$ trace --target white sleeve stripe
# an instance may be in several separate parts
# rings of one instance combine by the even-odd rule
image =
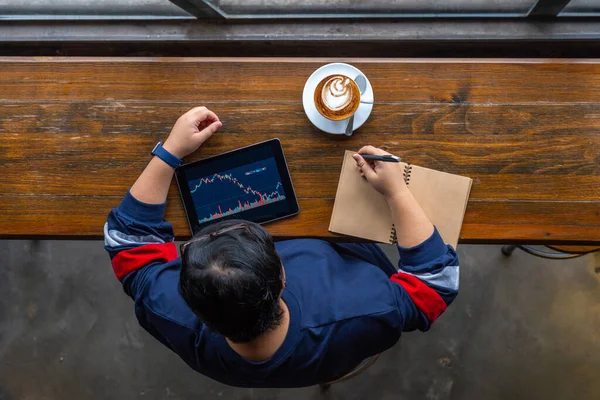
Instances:
[[[141,245],[153,243],[166,243],[163,239],[154,235],[137,236],[131,235],[127,235],[119,231],[113,229],[109,230],[108,227],[108,223],[105,223],[104,228],[104,239],[105,246],[116,247],[126,245]]]
[[[441,271],[434,273],[411,273],[400,269],[399,272],[405,273],[416,277],[422,281],[436,286],[454,290],[457,291],[459,288],[459,266],[458,265],[454,266],[448,266],[444,267]]]

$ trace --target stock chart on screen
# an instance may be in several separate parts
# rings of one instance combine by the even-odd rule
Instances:
[[[284,200],[286,199],[284,191],[274,158],[268,158],[263,160],[200,178],[188,181],[188,184],[199,222],[203,223]]]

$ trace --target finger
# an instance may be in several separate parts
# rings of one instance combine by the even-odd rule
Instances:
[[[213,123],[218,121],[222,123],[224,123],[223,122],[219,120],[215,120],[207,119],[206,120],[199,122],[196,126],[199,132],[200,131],[204,129]]]
[[[219,121],[215,121],[201,131],[200,132],[201,136],[209,137],[219,129],[222,125],[223,124]]]
[[[218,121],[219,119],[217,115],[213,112],[205,107],[196,107],[189,112],[196,122],[199,123],[206,120],[213,121]]]
[[[192,119],[197,119],[200,114],[204,112],[204,111],[208,109],[204,106],[198,106],[200,107],[195,107],[191,109],[183,115],[190,117]]]
[[[216,132],[219,128],[223,126],[223,123],[220,121],[216,121],[211,124],[205,128],[200,131],[200,134],[203,135],[209,136]]]
[[[389,154],[389,153],[379,148],[374,147],[374,146],[369,145],[361,148],[358,152],[360,154],[379,155],[385,155]]]
[[[354,154],[353,157],[365,178],[368,180],[375,178],[376,178],[377,174],[376,173],[373,169],[370,164],[365,161],[359,154]]]
[[[194,113],[200,111],[205,110],[208,108],[204,106],[198,106],[196,107],[195,107],[189,110],[188,113]]]

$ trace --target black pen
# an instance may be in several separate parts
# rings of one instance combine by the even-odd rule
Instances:
[[[392,155],[382,155],[384,156],[377,155],[361,154],[361,157],[366,160],[373,161],[394,162],[398,163],[402,161],[401,160],[400,157]]]

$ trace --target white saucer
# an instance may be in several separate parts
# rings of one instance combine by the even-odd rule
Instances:
[[[315,107],[314,100],[314,91],[319,82],[328,75],[337,74],[342,74],[350,77],[354,79],[359,75],[365,76],[367,83],[367,88],[361,97],[361,101],[374,102],[373,89],[367,77],[357,68],[351,65],[343,63],[333,63],[322,66],[318,69],[308,78],[303,91],[303,107],[308,118],[315,126],[324,131],[333,134],[344,134],[349,120],[333,121],[322,116]],[[353,131],[361,127],[369,117],[374,104],[361,103],[356,111],[353,126]]]

